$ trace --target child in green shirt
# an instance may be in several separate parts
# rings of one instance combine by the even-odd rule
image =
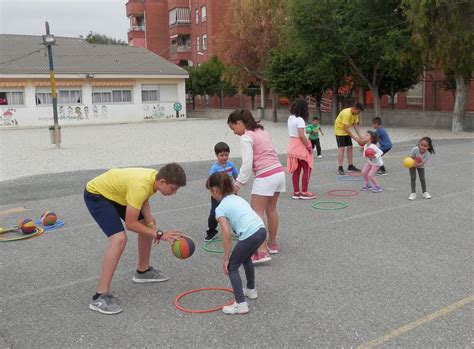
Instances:
[[[317,154],[318,158],[322,158],[321,152],[320,139],[320,134],[324,135],[323,131],[319,122],[319,118],[317,116],[313,116],[312,119],[312,123],[308,125],[306,129],[306,133],[310,136],[308,137],[311,142],[313,150],[314,151],[315,146],[317,150]]]

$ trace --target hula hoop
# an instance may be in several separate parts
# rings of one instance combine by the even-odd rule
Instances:
[[[36,227],[34,233],[27,235],[20,236],[16,237],[8,238],[0,238],[0,242],[9,242],[21,240],[24,240],[39,236],[44,232],[44,229],[42,228]]]
[[[363,180],[362,176],[357,176],[345,175],[341,175],[337,177],[339,178],[338,179],[342,181],[359,181]]]
[[[206,242],[202,247],[204,251],[211,253],[220,253],[220,254],[224,253],[223,249],[213,249],[209,248],[210,245],[224,241],[223,240],[219,238]],[[231,238],[233,241],[237,241],[239,239],[235,236],[231,236]]]
[[[43,226],[43,228],[45,231],[49,231],[58,229],[64,226],[64,221],[58,220],[57,220],[55,224],[48,226]],[[41,220],[39,220],[39,219],[35,221],[35,224],[40,225],[42,225]]]
[[[344,202],[328,201],[320,201],[313,203],[311,207],[315,209],[324,210],[339,210],[348,207],[348,203]],[[337,205],[336,207],[321,207],[319,206],[324,205],[326,204],[330,204]]]
[[[202,288],[190,290],[182,293],[175,298],[174,303],[175,307],[179,310],[190,313],[208,313],[220,310],[225,306],[232,304],[234,302],[234,298],[227,303],[221,306],[209,309],[189,309],[184,307],[179,304],[180,299],[181,299],[186,296],[193,293],[197,293],[203,291],[224,291],[228,292],[233,293],[233,290],[229,288],[215,287],[205,287],[207,288]]]
[[[326,195],[333,196],[346,197],[351,196],[355,196],[359,195],[359,191],[354,190],[350,189],[335,189],[327,192]]]

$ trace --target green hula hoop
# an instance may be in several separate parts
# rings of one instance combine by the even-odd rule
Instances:
[[[213,249],[209,247],[210,245],[218,243],[223,241],[223,240],[219,238],[206,242],[203,246],[203,250],[210,253],[217,253],[222,254],[224,253],[223,249]],[[238,239],[239,238],[235,236],[231,236],[231,238],[233,241],[237,241]]]
[[[14,241],[23,240],[35,237],[41,235],[44,231],[44,229],[42,228],[36,227],[34,233],[26,235],[10,238],[0,238],[0,242],[10,242]]]
[[[311,207],[315,209],[324,210],[339,210],[348,207],[348,203],[344,202],[330,201],[316,201],[318,202],[314,202]],[[321,205],[325,205],[326,204],[337,205],[334,207],[321,207]]]

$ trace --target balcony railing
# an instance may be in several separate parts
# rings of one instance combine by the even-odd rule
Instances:
[[[132,26],[129,28],[129,32],[134,31],[145,31],[145,26]]]
[[[192,50],[191,46],[187,46],[181,45],[183,46],[171,46],[170,48],[170,52],[173,53],[189,52],[193,51]]]

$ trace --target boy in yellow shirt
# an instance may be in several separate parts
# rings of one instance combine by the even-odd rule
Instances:
[[[343,162],[345,149],[347,149],[348,168],[347,169],[348,172],[360,172],[360,170],[353,165],[353,152],[352,139],[358,142],[361,137],[361,134],[359,126],[360,120],[360,112],[364,110],[363,104],[355,103],[353,107],[344,109],[341,111],[335,121],[334,128],[338,149],[338,169],[337,173],[340,175],[344,175]],[[355,134],[351,133],[350,127],[354,128]]]
[[[152,216],[149,202],[149,198],[158,191],[165,196],[176,194],[177,190],[186,185],[186,175],[180,164],[172,163],[166,165],[159,170],[144,168],[119,168],[110,170],[89,181],[84,192],[84,199],[87,207],[94,219],[109,239],[109,243],[105,252],[99,284],[89,308],[104,314],[117,314],[123,311],[116,300],[109,292],[111,281],[127,241],[127,236],[121,220],[124,220],[126,229],[138,233],[138,262],[137,269],[132,281],[136,283],[142,283],[168,281],[169,277],[150,266],[150,258],[152,242],[158,243],[163,239],[171,244],[183,234],[177,231],[163,231],[158,229]]]

